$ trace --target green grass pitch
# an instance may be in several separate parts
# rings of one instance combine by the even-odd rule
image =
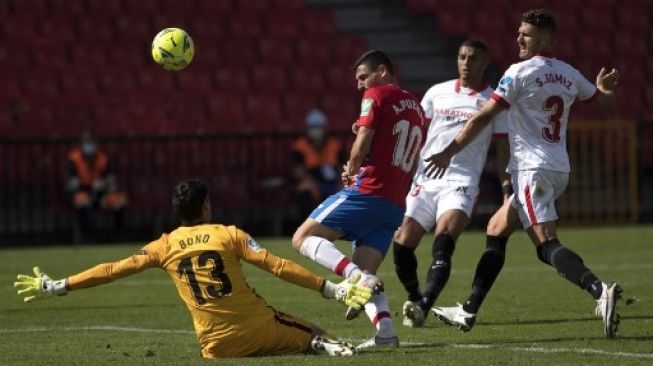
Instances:
[[[355,365],[574,365],[588,364],[653,365],[653,287],[650,276],[653,271],[653,226],[625,227],[570,229],[560,229],[561,241],[578,252],[589,266],[603,279],[618,281],[624,289],[624,299],[636,299],[620,302],[621,326],[617,339],[604,339],[601,322],[593,313],[595,303],[587,294],[557,275],[553,269],[539,262],[525,234],[516,234],[509,243],[505,267],[480,313],[477,324],[471,332],[463,333],[430,317],[423,329],[410,329],[402,326],[400,312],[405,296],[393,270],[392,258],[387,258],[381,269],[398,333],[403,344],[397,349],[380,349],[359,354],[348,360],[311,355],[221,360],[219,364],[250,365],[341,365],[345,362]],[[142,244],[109,246],[51,247],[0,250],[0,365],[137,365],[152,364],[181,365],[206,364],[200,357],[189,314],[176,294],[173,284],[162,270],[152,270],[100,287],[74,292],[64,297],[28,304],[16,295],[12,284],[17,273],[31,273],[32,266],[37,264],[54,278],[60,278],[98,263],[116,260],[135,252]],[[358,342],[373,334],[373,328],[364,315],[350,322],[344,320],[345,308],[336,302],[324,300],[320,295],[284,282],[248,264],[243,264],[250,283],[272,305],[284,311],[309,319],[338,336]],[[436,304],[451,305],[463,300],[468,293],[475,266],[483,248],[483,233],[474,232],[461,235],[453,261],[453,271],[448,285]],[[334,276],[293,251],[287,239],[257,239],[275,254],[292,259],[335,281]],[[430,259],[431,237],[426,237],[418,250],[420,279]],[[351,253],[347,243],[339,243],[346,253]]]

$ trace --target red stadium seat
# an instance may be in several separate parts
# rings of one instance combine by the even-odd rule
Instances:
[[[223,132],[236,131],[238,127],[246,122],[246,118],[242,98],[238,96],[229,94],[214,94],[207,99],[208,109],[208,122],[206,128],[208,132]]]
[[[86,15],[81,15],[86,12],[85,2],[80,1],[60,0],[50,0],[51,8],[51,15],[57,16],[58,18],[63,17],[84,16]]]
[[[340,36],[331,42],[333,47],[332,52],[334,56],[334,62],[338,64],[351,65],[363,52],[367,50],[367,41],[362,37],[348,37]]]
[[[221,1],[211,0],[197,0],[198,5],[198,9],[197,13],[202,14],[218,14],[229,15],[234,9],[234,5],[231,1],[225,0]],[[186,2],[183,5],[188,6]],[[180,3],[178,2],[172,2],[175,3]]]
[[[205,38],[210,39],[214,42],[220,37],[224,37],[226,33],[221,22],[216,22],[215,18],[207,17],[200,17],[193,19],[191,28],[189,31],[192,32],[191,35],[194,40],[201,38]]]
[[[283,122],[283,115],[281,111],[279,100],[275,94],[255,94],[248,96],[245,101],[245,108],[248,121],[255,127],[256,131],[265,131],[274,130],[279,123]]]
[[[69,50],[72,56],[72,63],[77,67],[101,68],[109,65],[109,61],[108,51],[104,44],[90,41],[92,42],[76,43],[69,46]]]
[[[259,38],[264,34],[259,18],[253,14],[248,12],[246,13],[234,13],[231,17],[224,19],[227,24],[228,33],[234,36],[232,37],[255,38]]]
[[[127,1],[125,4],[127,8],[123,10],[128,13],[135,14],[150,15],[158,13],[165,9],[165,5],[159,0],[140,0],[136,1]]]
[[[31,51],[35,67],[44,70],[63,70],[71,65],[70,61],[68,60],[66,47],[62,45],[55,45],[57,46],[37,47],[33,47]]]
[[[310,37],[328,37],[336,34],[335,27],[332,14],[330,12],[322,11],[306,11],[300,18],[302,33]]]
[[[277,10],[302,10],[306,9],[306,0],[269,0],[270,8]]]
[[[349,67],[339,66],[341,67],[332,67],[326,70],[325,78],[327,82],[325,89],[326,92],[333,92],[335,91],[340,92],[351,93],[355,92],[357,85],[356,86],[355,76],[353,70]]]
[[[51,40],[53,45],[57,45],[63,47],[67,44],[69,44],[77,40],[77,36],[75,28],[75,24],[72,17],[70,18],[48,18],[44,19],[38,23],[39,33],[45,38]]]
[[[270,0],[248,0],[244,1],[235,1],[235,5],[239,10],[241,12],[257,12],[262,13],[268,11],[270,7]]]
[[[288,14],[288,12],[282,12],[280,13],[275,13],[267,14],[265,19],[266,25],[267,35],[277,38],[290,38],[294,39],[299,38],[300,32],[297,22],[289,21],[289,19],[301,18],[301,14]]]
[[[137,90],[139,90],[141,94],[144,93],[148,96],[157,97],[164,95],[168,95],[176,93],[177,91],[174,74],[164,70],[153,64],[152,65],[137,72]]]
[[[157,30],[154,30],[144,18],[127,14],[118,14],[114,19],[116,32],[122,42],[128,42],[133,43],[143,41],[151,42]]]
[[[46,71],[35,72],[24,74],[21,76],[24,95],[25,96],[31,99],[35,99],[39,100],[57,97],[63,92],[59,86],[59,81],[57,77],[57,73],[54,71]]]
[[[252,89],[248,75],[248,73],[252,70],[248,68],[219,68],[214,71],[214,75],[216,90],[227,92],[232,92],[238,94],[243,94],[250,91]]]
[[[295,92],[302,92],[319,93],[324,91],[325,85],[324,77],[320,71],[314,67],[304,67],[300,68],[298,67],[291,70],[290,77],[292,88]]]
[[[39,18],[46,17],[49,13],[48,5],[46,0],[20,0],[12,2],[13,6],[13,16],[28,16],[34,19]]]
[[[296,53],[297,55],[299,64],[317,66],[324,65],[324,66],[332,64],[333,60],[330,49],[327,45],[331,41],[327,38],[324,39],[315,37],[313,38],[301,38],[294,41]]]
[[[214,88],[211,75],[211,70],[196,67],[197,65],[192,66],[182,72],[177,73],[177,79],[180,89],[184,94],[199,97],[205,96],[210,94],[213,92]]]
[[[74,70],[70,70],[59,75],[59,82],[61,85],[62,91],[67,97],[67,99],[74,98],[78,99],[83,98],[93,97],[97,95],[99,90],[99,86],[95,74],[90,71],[86,71],[83,69],[76,69]]]
[[[332,128],[336,130],[346,130],[350,129],[352,124],[356,121],[360,111],[360,96],[333,94],[329,95],[325,95],[322,99],[322,108],[328,117]]]
[[[294,93],[290,94],[285,94],[282,98],[282,102],[284,109],[284,114],[287,120],[296,120],[303,121],[308,111],[319,106],[319,98],[316,94],[298,93]]]
[[[104,95],[118,95],[128,93],[134,89],[135,85],[134,74],[127,69],[119,69],[114,71],[108,70],[100,74],[98,79],[100,90]]]
[[[278,67],[256,67],[251,70],[251,72],[255,90],[261,92],[282,92],[288,88],[288,84],[286,74],[284,68]]]
[[[269,65],[277,65],[281,66],[286,65],[291,65],[296,62],[292,44],[290,40],[271,38],[264,38],[259,41],[259,48],[263,63]]]
[[[238,67],[260,65],[260,58],[258,52],[258,46],[255,39],[251,38],[230,38],[220,41],[219,45],[221,58],[220,64],[230,67]],[[198,58],[200,51],[198,51]]]
[[[126,12],[125,11],[121,0],[104,0],[100,1],[88,1],[88,11],[92,18],[99,15],[102,16],[111,16]]]

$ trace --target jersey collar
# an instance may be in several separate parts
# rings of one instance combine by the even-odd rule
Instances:
[[[489,84],[485,83],[483,84],[482,84],[480,88],[476,89],[474,89],[467,95],[472,96],[488,88]],[[457,79],[455,83],[455,91],[457,94],[460,93],[461,85],[461,80],[459,79]]]
[[[554,58],[552,52],[548,51],[542,51],[537,53],[533,56],[539,56],[549,58]]]

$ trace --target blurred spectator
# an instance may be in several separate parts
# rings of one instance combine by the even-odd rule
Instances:
[[[68,179],[66,188],[75,211],[75,220],[73,232],[74,241],[78,243],[89,240],[96,230],[96,224],[98,220],[94,220],[93,211],[103,210],[111,212],[113,229],[114,234],[120,234],[123,228],[123,212],[128,200],[126,194],[117,190],[115,175],[111,172],[108,155],[104,151],[100,150],[96,138],[88,131],[84,131],[81,136],[80,145],[72,149],[67,156],[67,164]]]
[[[339,138],[328,136],[327,130],[327,117],[320,109],[313,109],[306,115],[306,134],[295,140],[292,147],[293,151],[293,157],[292,177],[296,185],[296,198],[294,202],[297,206],[299,223],[303,221],[317,205],[330,195],[336,192],[340,186],[340,177],[339,170],[346,158],[342,143]]]

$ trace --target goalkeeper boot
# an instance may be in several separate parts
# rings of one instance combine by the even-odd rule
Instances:
[[[603,288],[601,297],[597,300],[597,305],[595,311],[596,315],[601,316],[604,324],[604,334],[607,338],[611,338],[615,336],[617,331],[620,320],[619,314],[617,312],[617,302],[621,297],[622,289],[617,283],[602,283]]]
[[[402,324],[408,327],[415,328],[422,327],[425,321],[425,317],[426,315],[421,306],[421,301],[414,302],[410,301],[406,301],[403,306],[402,312],[403,316],[403,320]]]
[[[345,356],[343,357],[351,356],[355,353],[355,349],[351,343],[334,340],[321,336],[315,336],[311,341],[311,349],[318,353],[326,353],[330,356]]]
[[[367,340],[356,346],[357,350],[367,349],[377,347],[399,347],[399,339],[396,335],[388,338],[384,338],[376,336]]]
[[[360,279],[357,284],[361,286],[364,286],[372,289],[372,295],[378,294],[384,291],[383,282],[376,276],[372,274],[364,274]],[[351,320],[357,317],[364,308],[364,307],[357,309],[352,307],[348,307],[346,314],[346,319]]]
[[[458,327],[462,332],[468,332],[474,326],[476,319],[476,314],[469,313],[465,311],[459,302],[456,307],[438,307],[434,306],[431,310],[437,318],[445,323],[445,324]]]

